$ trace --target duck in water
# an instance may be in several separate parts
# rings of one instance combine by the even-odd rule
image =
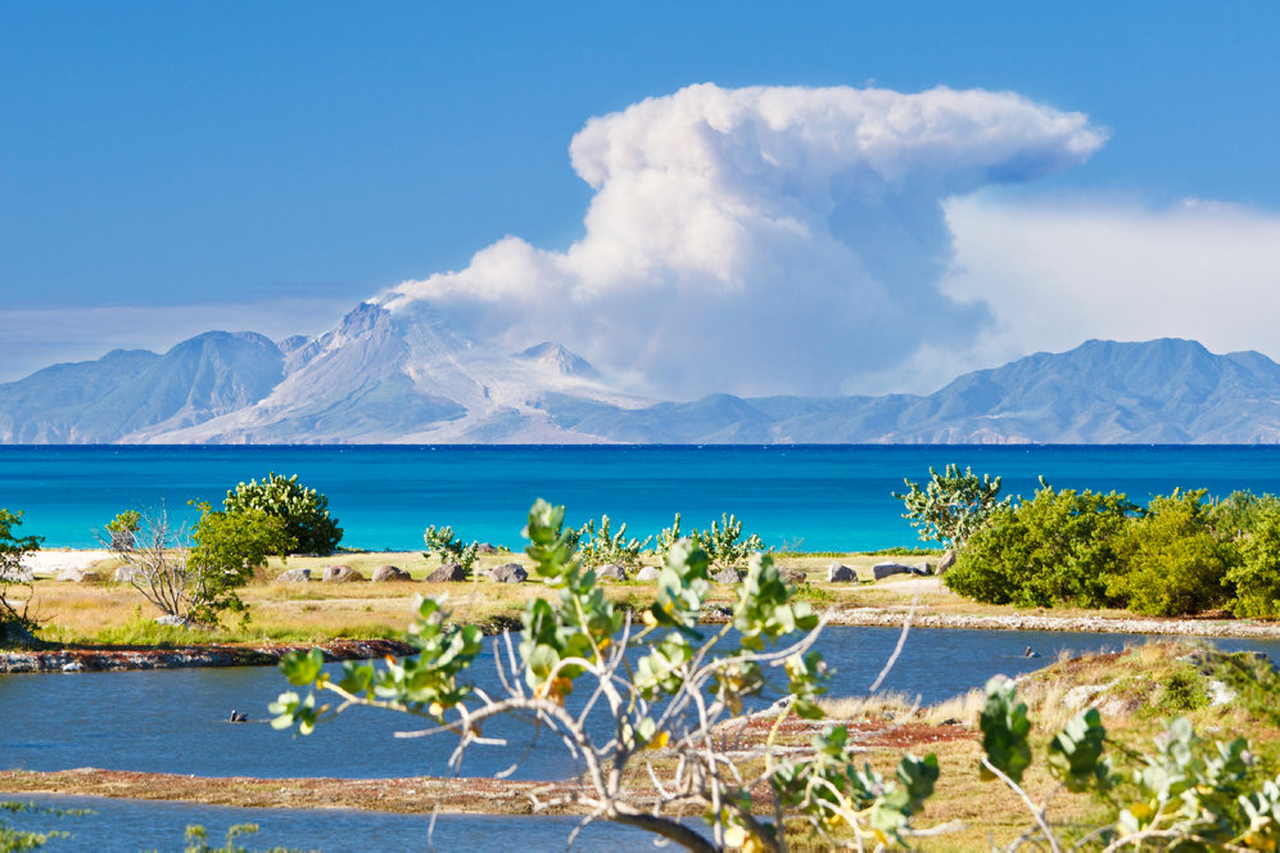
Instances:
[[[1027,646],[1024,653],[1024,657],[1031,658],[1036,658],[1041,657],[1039,653],[1033,650],[1032,646]]]
[[[248,722],[248,715],[233,709],[230,716],[229,721],[233,723]]]

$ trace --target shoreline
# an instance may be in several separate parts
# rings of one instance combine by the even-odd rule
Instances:
[[[192,644],[174,647],[114,646],[15,650],[0,653],[0,674],[96,672],[182,668],[276,665],[286,653],[321,648],[327,661],[361,660],[414,654],[414,647],[403,641],[383,639],[336,639],[318,643]],[[1037,631],[1059,633],[1136,634],[1157,637],[1203,638],[1280,639],[1280,623],[1261,623],[1250,621],[1137,617],[1051,616],[1036,614],[979,615],[916,613],[910,627],[949,630]],[[904,606],[843,608],[829,611],[828,626],[902,628],[910,608]],[[727,620],[723,614],[709,613],[699,623],[722,624]]]
[[[140,646],[107,646],[17,650],[0,653],[0,673],[64,673],[211,667],[268,666],[277,664],[283,656],[291,652],[320,648],[328,662],[369,659],[412,654],[415,648],[402,641],[382,639],[355,640],[337,639],[318,643],[194,644],[167,648]]]

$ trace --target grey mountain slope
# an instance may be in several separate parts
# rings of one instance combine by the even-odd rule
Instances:
[[[513,356],[474,343],[427,305],[404,315],[365,303],[350,312],[336,328],[315,339],[291,338],[279,346],[257,334],[213,332],[185,341],[164,354],[116,351],[95,362],[56,365],[0,388],[0,441],[11,443],[151,442],[162,443],[571,443],[1280,443],[1280,365],[1256,351],[1214,355],[1195,342],[1170,338],[1136,344],[1092,340],[1064,354],[1037,353],[1001,367],[964,374],[933,394],[818,398],[782,396],[748,399],[720,393],[696,401],[655,403],[613,392],[587,362],[555,343],[541,343]]]
[[[477,344],[452,327],[445,316],[422,304],[411,312],[394,314],[382,307],[366,302],[349,313],[336,329],[308,343],[294,346],[285,358],[285,377],[266,398],[250,407],[184,429],[136,434],[127,440],[158,442],[368,442],[478,442],[565,442],[600,441],[554,421],[540,402],[544,394],[623,407],[637,405],[600,383],[591,364],[558,345],[544,342],[514,357]]]
[[[1216,356],[1194,341],[1162,339],[1138,344],[1092,340],[1065,354],[1037,353],[1004,366],[965,374],[932,395],[828,398],[775,397],[747,399],[717,394],[692,403],[656,405],[631,412],[598,407],[574,420],[574,428],[616,441],[689,443],[1272,443],[1280,441],[1280,366],[1256,351]]]
[[[152,353],[116,351],[95,362],[55,366],[14,383],[0,386],[0,438],[7,442],[54,443],[110,443],[140,429],[181,427],[242,408],[264,397],[282,378],[283,356],[270,340],[255,333],[210,332],[180,343],[161,356]]]

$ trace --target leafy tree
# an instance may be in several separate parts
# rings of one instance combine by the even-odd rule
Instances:
[[[224,512],[238,514],[257,509],[284,521],[286,533],[298,553],[312,553],[323,556],[331,555],[342,538],[343,531],[329,514],[327,497],[313,489],[299,483],[296,474],[288,477],[270,472],[262,481],[252,480],[247,484],[242,482],[228,492],[223,504]]]
[[[1032,499],[1015,505],[1001,505],[987,517],[985,525],[975,532],[953,567],[942,579],[956,593],[987,603],[1050,606],[1063,603],[1097,607],[1114,603],[1108,593],[1108,579],[1115,568],[1114,539],[1137,509],[1123,494],[1054,489],[1043,483]]]
[[[469,579],[477,556],[479,544],[475,541],[465,545],[461,539],[456,537],[451,526],[438,528],[433,525],[425,529],[423,538],[427,550],[422,554],[429,559],[433,552],[439,557],[442,564],[450,560],[459,564]]]
[[[843,727],[828,728],[813,755],[781,757],[763,747],[763,766],[748,773],[741,755],[729,756],[716,726],[742,712],[745,700],[760,693],[771,673],[785,674],[786,694],[777,726],[792,714],[817,719],[824,670],[820,656],[810,649],[821,625],[806,603],[797,602],[768,555],[753,554],[746,577],[737,588],[732,621],[708,636],[697,622],[710,588],[708,554],[687,539],[672,544],[658,582],[657,599],[636,624],[608,598],[576,554],[576,531],[563,527],[564,509],[539,500],[530,511],[526,533],[535,572],[556,594],[528,601],[517,651],[510,633],[499,641],[506,653],[495,654],[505,688],[494,696],[470,686],[467,671],[483,648],[477,627],[449,625],[440,600],[420,599],[410,633],[421,654],[382,666],[350,661],[334,680],[327,675],[320,650],[289,656],[280,664],[291,685],[336,693],[341,703],[317,707],[315,693],[284,692],[271,707],[276,728],[297,727],[302,734],[353,705],[377,706],[424,718],[429,726],[418,735],[454,734],[461,737],[454,762],[474,745],[486,743],[480,731],[487,719],[504,714],[531,715],[557,735],[586,766],[585,783],[568,796],[590,809],[592,817],[637,826],[696,851],[721,850],[727,845],[753,850],[783,850],[779,823],[762,818],[753,806],[760,790],[772,790],[780,815],[797,815],[824,836],[836,826],[848,826],[861,842],[900,843],[933,785],[938,770],[935,758],[904,757],[893,780],[854,767],[855,749]],[[628,774],[647,770],[657,789],[656,803],[641,798]],[[709,838],[677,815],[701,811],[710,827]],[[650,763],[651,749],[668,750],[671,762]],[[604,738],[593,735],[592,719],[600,719],[609,732]]]
[[[943,541],[949,547],[959,550],[973,533],[980,528],[987,518],[999,509],[1008,505],[1011,499],[996,500],[1001,488],[1001,478],[983,474],[980,479],[968,466],[962,474],[956,465],[948,464],[941,475],[930,466],[930,479],[923,489],[916,483],[908,479],[903,479],[908,489],[905,493],[893,493],[894,497],[902,501],[908,511],[902,515],[919,531],[919,538],[924,541]]]
[[[252,580],[256,572],[266,566],[268,555],[288,552],[294,544],[285,532],[285,521],[261,510],[251,509],[239,512],[216,512],[207,504],[200,504],[201,518],[188,536],[184,529],[171,527],[166,510],[156,515],[143,517],[135,542],[119,554],[129,568],[130,583],[165,615],[175,617],[185,624],[216,624],[225,612],[240,613],[242,623],[248,621],[250,613],[236,591]]]
[[[38,627],[38,621],[30,612],[32,586],[29,581],[23,580],[21,562],[24,556],[39,550],[44,538],[39,536],[18,536],[15,529],[21,525],[22,511],[13,512],[0,507],[0,646],[28,643],[33,640],[33,633]],[[27,589],[20,608],[11,600],[11,589],[16,586]]]
[[[1211,525],[1210,506],[1204,500],[1207,490],[1175,491],[1170,496],[1154,496],[1142,517],[1132,520],[1116,539],[1114,547],[1119,568],[1112,576],[1108,586],[1109,593],[1123,600],[1128,608],[1137,612],[1158,615],[1178,615],[1198,612],[1224,604],[1231,595],[1223,583],[1231,566],[1238,561],[1238,553],[1232,544],[1219,539]]]

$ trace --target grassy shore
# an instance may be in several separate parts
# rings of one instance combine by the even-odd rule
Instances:
[[[41,638],[56,643],[85,644],[179,645],[204,642],[319,642],[332,639],[401,638],[414,595],[448,595],[454,619],[495,630],[516,625],[528,599],[549,593],[539,583],[503,584],[488,580],[486,572],[508,561],[529,565],[523,555],[499,554],[480,557],[471,582],[427,584],[422,581],[439,563],[416,552],[348,552],[326,557],[290,557],[285,564],[275,559],[258,580],[242,590],[242,597],[250,606],[253,620],[245,627],[229,623],[209,631],[192,631],[155,625],[156,612],[130,584],[110,581],[81,583],[61,582],[38,575],[33,587],[33,609],[44,625]],[[1193,619],[1137,619],[1124,611],[1044,610],[978,604],[950,593],[937,578],[898,574],[872,583],[872,565],[896,558],[879,551],[874,554],[790,554],[777,556],[778,564],[804,573],[797,595],[819,611],[830,611],[833,624],[883,625],[900,624],[913,606],[916,625],[945,627],[1022,628],[1146,633],[1280,636],[1278,623],[1210,617]],[[317,579],[327,565],[348,565],[370,578],[379,565],[395,565],[411,573],[414,582],[370,583],[281,582],[274,579],[285,569],[309,568]],[[604,582],[607,595],[632,608],[646,607],[654,598],[653,583]],[[830,583],[825,579],[831,562],[846,564],[858,571],[859,583]],[[710,605],[729,605],[735,596],[732,585],[715,586]],[[118,563],[107,557],[87,566],[110,579]],[[932,559],[926,556],[904,555],[895,559],[911,566]],[[69,562],[76,552],[49,552],[64,554]]]

